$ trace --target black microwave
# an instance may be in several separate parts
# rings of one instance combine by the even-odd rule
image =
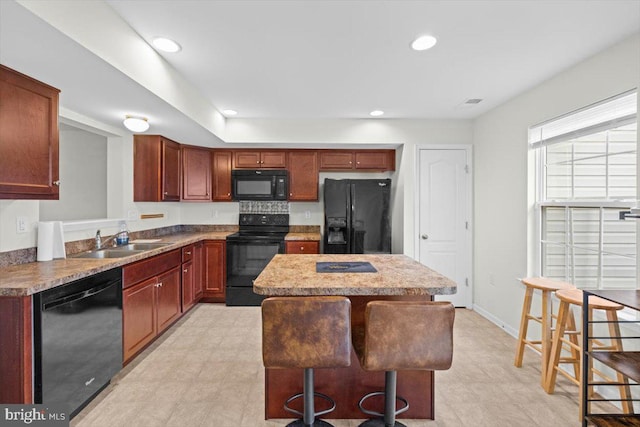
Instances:
[[[237,201],[242,200],[281,200],[286,201],[288,197],[288,176],[286,170],[232,170],[232,199]]]

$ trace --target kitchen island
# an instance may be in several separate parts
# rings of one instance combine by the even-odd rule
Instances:
[[[364,323],[364,312],[367,302],[374,300],[432,300],[434,295],[447,295],[456,293],[456,283],[405,255],[276,255],[254,282],[254,292],[268,296],[290,296],[337,295],[350,297],[352,305],[352,326]],[[361,397],[370,392],[384,390],[384,372],[367,372],[361,369],[357,356],[352,350],[351,367],[335,369],[315,369],[315,391],[331,396],[337,403],[336,410],[328,416],[333,419],[345,419],[364,418],[357,405]],[[418,419],[434,419],[434,388],[433,373],[429,371],[399,371],[398,376],[398,394],[409,401],[411,408],[400,417]],[[265,369],[265,418],[291,418],[290,414],[281,406],[288,397],[302,390],[302,369]],[[367,269],[356,263],[369,263],[376,272],[341,272],[350,267],[360,270]],[[323,266],[328,272],[317,272],[317,263],[327,263]]]

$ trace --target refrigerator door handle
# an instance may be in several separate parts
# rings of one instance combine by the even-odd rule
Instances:
[[[355,211],[354,202],[354,187],[351,183],[347,183],[347,236],[348,241],[347,244],[347,253],[349,254],[353,253],[354,232],[353,227],[353,219]]]

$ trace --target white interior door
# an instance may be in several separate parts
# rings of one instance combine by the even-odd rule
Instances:
[[[470,280],[471,267],[470,250],[471,246],[470,215],[470,181],[468,173],[467,149],[419,149],[418,215],[419,219],[417,244],[419,261],[426,266],[454,280],[457,284],[457,293],[449,296],[436,296],[436,300],[449,300],[457,307],[472,308],[472,292]]]

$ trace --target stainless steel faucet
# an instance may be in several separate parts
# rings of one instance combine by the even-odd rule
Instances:
[[[95,249],[98,250],[102,249],[107,246],[108,243],[114,241],[119,235],[123,234],[128,233],[128,230],[124,230],[120,231],[109,237],[106,240],[102,241],[102,236],[101,238],[100,230],[97,230],[95,238]]]

